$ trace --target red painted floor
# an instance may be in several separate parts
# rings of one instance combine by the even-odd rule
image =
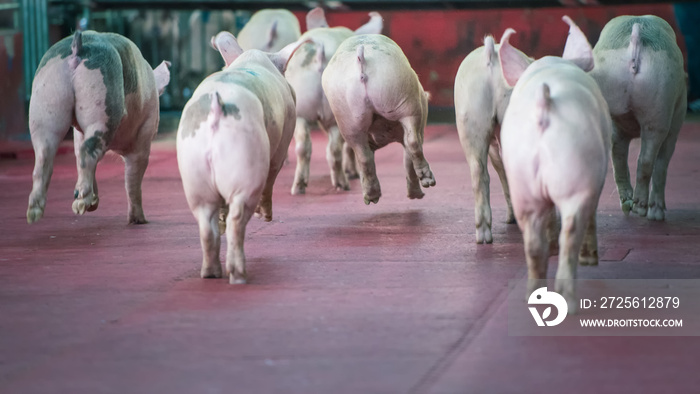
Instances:
[[[537,393],[554,390],[576,393],[620,393],[697,392],[700,381],[700,337],[510,337],[507,331],[506,298],[508,281],[525,277],[522,241],[517,226],[504,224],[505,207],[499,183],[493,181],[494,245],[475,245],[473,226],[473,200],[466,163],[453,125],[434,125],[426,131],[425,153],[438,180],[421,201],[407,200],[400,145],[393,145],[377,152],[377,164],[383,195],[378,205],[364,206],[357,179],[349,192],[333,192],[325,162],[324,135],[315,133],[310,185],[305,196],[290,196],[295,160],[283,169],[275,186],[273,223],[251,220],[246,239],[250,284],[230,287],[225,279],[199,279],[201,256],[197,227],[184,199],[171,136],[155,143],[143,188],[147,225],[127,226],[122,160],[108,155],[99,166],[100,208],[79,218],[70,211],[77,171],[71,153],[58,156],[44,219],[27,226],[25,216],[33,159],[24,155],[0,163],[0,393]],[[581,278],[700,278],[700,123],[687,121],[669,169],[666,223],[654,223],[621,213],[611,171],[600,202],[599,219],[600,267],[579,267]]]

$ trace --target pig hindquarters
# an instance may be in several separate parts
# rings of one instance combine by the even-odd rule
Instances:
[[[580,30],[566,17],[572,27],[563,58],[545,57],[531,64],[509,44],[509,33],[502,40],[499,54],[504,77],[510,85],[515,84],[502,126],[501,134],[504,163],[510,187],[513,206],[518,224],[523,233],[528,269],[528,294],[546,284],[547,261],[549,249],[546,234],[554,208],[560,211],[562,224],[559,239],[559,264],[556,276],[555,290],[561,293],[568,302],[570,312],[574,313],[576,306],[574,283],[579,256],[581,264],[597,264],[596,209],[607,171],[609,140],[612,126],[606,102],[594,80],[584,72],[593,67],[591,49]]]
[[[492,221],[489,184],[490,180],[487,164],[489,158],[500,179],[507,205],[507,216],[506,223],[515,223],[508,185],[500,153],[500,127],[512,90],[503,80],[496,46],[492,37],[487,35],[483,46],[472,51],[461,64],[455,79],[455,95],[456,124],[463,150],[470,168],[472,186],[475,202],[476,243],[493,243],[491,227]]]
[[[346,39],[353,36],[356,32],[344,27],[329,28],[322,9],[317,7],[307,14],[307,25],[310,30],[303,34],[299,40],[309,39],[314,42],[305,44],[291,57],[285,76],[297,94],[297,120],[295,135],[297,162],[294,181],[291,194],[304,194],[309,181],[309,171],[312,147],[309,128],[317,122],[323,131],[327,133],[329,139],[326,151],[326,157],[330,169],[331,183],[337,190],[349,190],[348,178],[357,177],[354,154],[351,148],[344,143],[327,99],[323,91],[321,79],[328,60],[332,57],[341,43]],[[364,31],[374,29],[378,34],[383,26],[381,16],[377,13],[370,13],[371,20],[357,30]]]
[[[686,85],[682,54],[676,43],[675,33],[669,24],[661,18],[649,15],[640,17],[622,16],[612,19],[604,28],[594,50],[596,66],[590,74],[598,83],[609,105],[614,124],[612,140],[612,155],[614,175],[623,212],[627,215],[631,211],[650,220],[664,220],[666,207],[665,200],[665,187],[668,167],[686,112],[687,104]],[[636,186],[632,189],[628,164],[628,153],[630,140],[639,136],[642,140],[637,169]],[[650,180],[653,185],[649,191]]]
[[[292,44],[276,54],[266,54],[258,50],[243,51],[230,33],[220,33],[213,42],[226,61],[227,68],[208,77],[198,87],[184,109],[177,136],[177,160],[188,204],[199,225],[201,244],[203,251],[202,277],[222,277],[222,271],[219,259],[220,241],[219,212],[223,208],[228,246],[226,262],[230,283],[246,283],[245,257],[243,246],[246,225],[255,211],[267,221],[272,219],[272,192],[275,179],[283,164],[294,129],[295,109],[294,92],[282,75],[287,59],[297,44]]]
[[[36,159],[33,174],[33,186],[28,205],[27,220],[31,224],[42,217],[46,202],[46,194],[53,168],[53,162],[58,146],[72,125],[74,129],[74,142],[78,173],[78,179],[74,193],[73,210],[77,215],[97,209],[99,200],[95,174],[96,165],[108,150],[112,150],[124,157],[128,210],[128,223],[146,223],[142,205],[141,183],[148,163],[151,142],[157,131],[159,119],[159,96],[169,81],[168,63],[164,62],[153,71],[136,46],[126,38],[116,34],[77,31],[73,37],[64,38],[49,49],[42,59],[33,82],[29,111],[29,126]]]
[[[426,188],[435,185],[435,178],[423,154],[422,145],[428,109],[428,97],[402,51],[390,38],[379,34],[356,35],[345,40],[330,61],[322,77],[322,84],[342,136],[355,153],[360,174],[365,204],[377,203],[381,195],[380,185],[375,171],[374,151],[392,142],[400,142],[404,147],[404,160],[407,176],[408,198],[422,198],[424,194],[420,185]]]

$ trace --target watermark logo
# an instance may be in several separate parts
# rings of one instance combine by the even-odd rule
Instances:
[[[534,319],[538,326],[555,326],[561,323],[565,318],[567,314],[567,303],[563,296],[555,292],[547,291],[547,287],[541,287],[533,292],[528,299],[528,305],[551,305],[544,310],[541,317],[536,307],[528,307]],[[547,321],[546,320],[551,314],[553,305],[557,310],[557,314],[555,319]]]

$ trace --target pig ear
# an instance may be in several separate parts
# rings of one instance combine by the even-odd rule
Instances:
[[[355,34],[359,35],[360,34],[381,34],[383,27],[383,17],[377,12],[369,12],[370,19],[371,20],[362,26],[355,30]]]
[[[516,31],[509,27],[502,36],[499,51],[499,59],[501,66],[503,77],[509,86],[513,87],[517,82],[530,63],[529,59],[523,54],[509,43],[510,36]]]
[[[243,50],[238,43],[234,36],[230,33],[226,31],[222,31],[214,37],[212,37],[211,42],[212,47],[220,52],[227,66],[231,64],[235,59],[243,53]]]
[[[302,45],[306,43],[311,43],[315,45],[314,41],[310,39],[306,39],[302,40],[299,40],[286,46],[278,52],[272,53],[267,54],[270,60],[281,73],[284,74],[286,70],[289,60],[296,50]]]
[[[163,94],[164,91],[170,80],[170,73],[168,68],[172,64],[168,61],[163,61],[157,68],[153,70],[157,89],[159,96]]]
[[[324,10],[320,7],[316,7],[307,13],[306,18],[307,31],[316,28],[325,28],[329,27],[326,19]]]
[[[565,15],[562,18],[570,27],[562,58],[571,61],[582,69],[587,72],[590,71],[594,68],[594,62],[592,49],[590,44],[584,34],[571,18]]]

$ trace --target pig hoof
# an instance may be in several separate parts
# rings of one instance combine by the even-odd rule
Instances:
[[[374,198],[370,198],[367,196],[365,196],[364,199],[365,204],[368,205],[371,203],[377,204],[379,200],[380,196],[378,196]]]
[[[640,203],[635,203],[632,209],[633,212],[641,217],[642,217],[646,216],[647,212],[647,207],[643,205]]]
[[[621,206],[622,210],[625,215],[629,215],[630,211],[631,211],[634,204],[632,200],[626,200],[622,202],[621,201]]]
[[[657,221],[663,221],[665,218],[665,214],[663,209],[655,205],[648,208],[647,217],[648,220]]]
[[[221,278],[222,276],[222,269],[220,264],[214,264],[214,265],[207,267],[202,266],[201,272],[200,274],[202,279],[209,278]]]
[[[97,195],[93,195],[93,196],[92,200],[90,204],[87,208],[87,211],[90,212],[94,211],[98,208],[99,202],[99,198]]]
[[[436,181],[432,172],[429,168],[422,170],[420,174],[418,174],[422,186],[425,188],[431,187],[436,185]]]
[[[258,205],[254,213],[256,217],[261,218],[265,221],[268,222],[272,221],[272,213],[271,206],[268,208],[263,207],[262,205]]]
[[[359,174],[355,171],[354,172],[346,171],[345,172],[346,176],[348,180],[358,179],[359,178]]]
[[[598,265],[599,260],[597,254],[598,253],[595,253],[591,255],[582,256],[584,255],[579,256],[579,264],[582,265]]]
[[[339,192],[342,191],[349,191],[350,189],[349,185],[336,185],[335,188],[335,190]]]
[[[291,194],[294,195],[301,195],[305,194],[306,184],[300,183],[296,184],[294,184],[291,190]]]
[[[144,216],[130,216],[129,219],[128,224],[136,224],[136,225],[140,224],[144,224],[148,223]]]
[[[477,244],[492,244],[493,240],[492,233],[490,229],[486,228],[482,229],[477,229],[476,234],[476,240]]]
[[[505,222],[507,224],[517,224],[517,222],[513,214],[511,214],[513,213],[509,214]]]
[[[44,210],[42,208],[36,207],[30,207],[27,211],[27,221],[30,225],[31,224],[38,221],[43,215]]]
[[[245,274],[241,275],[239,274],[229,273],[229,284],[233,285],[238,284],[246,284],[247,282],[246,276]]]
[[[72,209],[74,213],[79,215],[83,215],[86,211],[87,206],[84,200],[84,199],[73,200]]]
[[[425,195],[419,187],[417,190],[413,189],[409,189],[407,196],[410,199],[422,199]]]

